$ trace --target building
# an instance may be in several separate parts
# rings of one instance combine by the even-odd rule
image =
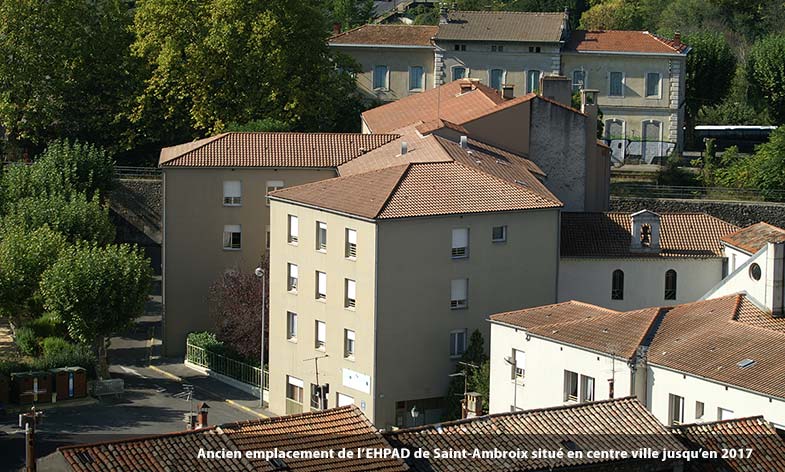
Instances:
[[[682,43],[679,34],[670,40],[645,31],[570,31],[568,13],[513,12],[508,11],[444,11],[438,26],[377,25],[361,27],[338,34],[329,40],[330,46],[357,59],[363,71],[358,75],[358,85],[367,95],[384,100],[395,100],[434,86],[464,78],[477,79],[490,88],[501,91],[506,87],[515,97],[539,91],[541,77],[551,75],[561,75],[569,78],[572,90],[593,89],[598,91],[598,103],[603,114],[605,140],[613,149],[614,162],[632,159],[650,162],[668,155],[675,148],[680,149],[683,139],[686,56],[691,49]],[[430,82],[420,89],[412,89],[411,85],[420,81],[405,79],[412,69],[419,78],[419,67],[433,66],[431,76],[423,75]],[[424,59],[430,52],[431,60]]]
[[[559,287],[559,301],[577,300],[619,311],[623,311],[665,304],[678,304],[699,300],[727,274],[727,249],[722,240],[739,229],[733,225],[704,213],[674,213],[658,214],[644,209],[633,214],[616,212],[600,213],[562,213],[561,224]]]
[[[523,411],[494,414],[438,424],[387,432],[385,436],[393,448],[404,450],[450,451],[485,452],[509,452],[526,451],[530,453],[527,457],[470,457],[408,458],[407,463],[413,472],[448,472],[493,471],[516,472],[552,470],[567,471],[682,471],[684,464],[681,460],[637,459],[613,457],[588,457],[589,451],[625,451],[629,453],[644,448],[655,450],[682,451],[686,449],[680,442],[677,436],[666,429],[633,397],[612,400]],[[538,450],[563,452],[563,457],[548,456],[535,458],[531,453]],[[566,456],[569,451],[577,455],[570,458]]]
[[[403,129],[414,127],[420,135],[435,134],[454,139],[464,135],[506,151],[526,157],[538,165],[547,175],[547,187],[563,202],[567,211],[602,211],[608,209],[610,174],[609,148],[597,142],[597,109],[592,93],[583,93],[581,111],[571,108],[569,82],[558,78],[544,78],[542,95],[530,94],[514,98],[507,97],[475,80],[464,79],[366,111],[362,115],[363,131],[369,133],[401,133]]]
[[[190,332],[210,329],[207,294],[212,283],[227,270],[251,271],[258,266],[269,242],[269,204],[266,194],[275,189],[335,177],[337,166],[395,139],[397,135],[365,135],[349,133],[225,133],[216,136],[161,150],[159,165],[163,172],[163,339],[166,355],[179,355],[184,352],[186,335]]]
[[[207,426],[196,430],[91,444],[84,444],[62,447],[55,453],[38,461],[38,470],[83,472],[116,470],[139,471],[163,470],[178,471],[320,471],[342,471],[377,470],[381,472],[393,472],[410,470],[400,459],[388,457],[339,457],[337,453],[341,448],[358,449],[390,450],[389,444],[355,406],[348,406],[329,410],[215,426]],[[256,452],[270,452],[276,451],[288,457],[267,459],[252,456]],[[207,454],[212,453],[225,454],[217,458],[200,457],[200,451]],[[317,457],[294,457],[292,453],[315,453]],[[331,450],[335,451],[333,457],[323,457]]]
[[[325,406],[316,394],[320,386],[328,383],[329,395],[326,406],[354,403],[380,428],[412,425],[411,408],[423,412],[418,423],[440,421],[449,378],[474,329],[488,337],[487,313],[522,305],[533,306],[555,300],[558,257],[559,200],[542,184],[543,172],[528,159],[465,137],[456,142],[434,134],[418,138],[409,130],[401,138],[338,167],[341,177],[279,190],[271,194],[270,327],[270,407],[273,412],[291,413]]]

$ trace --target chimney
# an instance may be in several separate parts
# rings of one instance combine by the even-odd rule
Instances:
[[[571,81],[568,77],[553,75],[543,75],[540,79],[540,92],[543,97],[556,101],[556,102],[569,107],[571,106],[571,85],[572,87]]]
[[[598,90],[586,89],[582,89],[580,93],[581,95],[581,112],[587,115],[587,124],[586,128],[587,146],[588,147],[590,143],[595,144],[597,139],[597,125],[598,109],[597,100]]]
[[[333,35],[335,35],[340,34],[342,29],[341,27],[341,23],[339,22],[334,22],[333,25]]]
[[[463,149],[468,149],[468,140],[467,136],[463,135],[461,136],[460,137],[460,147]]]
[[[401,141],[401,146],[400,155],[402,156],[407,154],[408,150],[408,143],[405,141]]]
[[[681,35],[679,31],[675,32],[673,41],[675,46],[678,47],[679,47],[682,45],[681,40]]]
[[[462,403],[462,419],[475,417],[482,416],[482,398],[480,394],[476,392],[466,392],[464,400],[460,403]]]
[[[195,429],[200,429],[208,427],[208,413],[209,405],[204,402],[200,402],[197,406],[198,412],[197,417],[197,421]]]
[[[660,215],[651,211],[645,209],[635,213],[630,216],[631,224],[631,243],[630,250],[634,252],[651,252],[658,253],[660,249]]]
[[[474,89],[474,85],[472,81],[468,79],[461,79],[460,88],[460,94],[462,94],[470,92]]]
[[[773,316],[785,316],[785,242],[774,243],[768,242],[766,251],[765,298],[765,307],[771,310]]]
[[[502,87],[502,97],[506,100],[508,100],[514,98],[514,85],[512,84],[503,84]]]

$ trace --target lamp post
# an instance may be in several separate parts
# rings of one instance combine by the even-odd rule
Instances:
[[[517,359],[513,357],[509,356],[504,358],[504,362],[513,367],[513,394],[514,392],[513,399],[513,411],[518,411],[517,402]]]
[[[259,408],[264,408],[264,401],[263,397],[264,385],[264,364],[265,358],[264,354],[265,346],[265,340],[264,338],[265,332],[265,271],[261,266],[256,268],[254,272],[256,276],[260,278],[261,282],[261,302],[261,327],[260,372],[260,385]]]

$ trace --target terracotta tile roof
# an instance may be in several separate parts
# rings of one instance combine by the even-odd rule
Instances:
[[[160,167],[336,167],[348,161],[397,138],[397,135],[384,134],[335,133],[246,132],[231,132],[189,143],[162,149],[159,161]]]
[[[564,212],[561,218],[561,257],[614,258],[637,257],[688,257],[707,258],[723,256],[721,238],[737,230],[738,227],[719,219],[703,213],[666,213],[660,215],[660,245],[661,249],[659,253],[630,252],[631,232],[630,214],[618,212],[597,213],[587,212]]]
[[[621,52],[644,53],[685,54],[689,51],[689,47],[682,43],[678,44],[673,41],[658,36],[645,31],[595,31],[577,30],[572,32],[565,48],[569,51],[586,52]]]
[[[460,125],[481,113],[493,110],[505,101],[496,90],[486,86],[479,82],[467,79],[460,79],[415,95],[411,95],[366,111],[362,114],[363,120],[373,133],[388,133],[412,125],[429,122],[439,119],[446,120],[454,124]],[[461,93],[461,83],[471,83],[473,88],[471,92]]]
[[[526,329],[563,323],[609,315],[610,314],[618,314],[619,312],[587,303],[572,300],[566,302],[494,314],[490,316],[491,320],[520,327]]]
[[[245,458],[218,460],[205,460],[197,457],[200,448],[210,451],[268,451],[276,449],[280,451],[313,451],[363,448],[388,449],[389,444],[365,417],[355,405],[321,411],[231,424],[198,430],[101,443],[62,447],[58,450],[74,471],[144,470],[149,471],[177,470],[234,472],[239,471],[268,471],[281,470],[311,472],[327,471],[352,472],[370,470],[382,472],[408,471],[406,464],[396,459],[285,458],[285,468],[276,467],[266,460]]]
[[[253,421],[242,422],[221,427],[227,438],[241,450],[271,450],[276,448],[282,451],[325,450],[356,449],[387,449],[391,446],[355,405],[331,409]],[[335,457],[331,458],[307,459],[285,459],[286,470],[297,471],[374,471],[383,472],[404,471],[409,469],[401,460],[389,458],[371,459],[365,457],[348,459]],[[256,469],[260,471],[274,470],[265,459],[250,459]]]
[[[562,38],[565,13],[524,12],[502,11],[455,11],[448,14],[448,23],[439,25],[437,41],[488,41],[521,42],[549,42],[558,43]]]
[[[760,222],[724,236],[721,241],[729,245],[751,254],[755,254],[770,242],[777,243],[785,241],[785,229],[780,228],[764,222]]]
[[[745,303],[742,303],[738,310],[734,319],[747,325],[754,326],[780,332],[785,334],[785,317],[779,316],[774,316],[769,312],[761,310],[757,306],[745,299]]]
[[[431,40],[437,33],[440,27],[434,26],[379,24],[366,24],[330,37],[328,41],[330,45],[364,45],[393,46],[432,46]]]
[[[572,444],[581,450],[617,450],[632,451],[647,447],[654,449],[683,450],[684,448],[666,428],[633,397],[582,404],[517,412],[496,414],[384,433],[393,448],[411,450],[419,448],[431,451],[437,448],[444,450],[491,451],[495,449],[504,451],[545,449],[553,451],[567,448],[566,444]],[[607,460],[584,458],[558,461],[552,459],[513,458],[499,459],[462,458],[448,459],[407,459],[412,470],[426,472],[503,471],[557,470],[612,462]]]
[[[683,425],[672,428],[685,446],[693,450],[703,449],[717,451],[733,449],[753,449],[752,455],[747,458],[729,458],[716,461],[706,462],[699,461],[693,462],[691,470],[698,472],[712,472],[719,470],[730,472],[773,471],[785,471],[785,442],[777,433],[772,425],[760,417],[753,417],[698,424]]]

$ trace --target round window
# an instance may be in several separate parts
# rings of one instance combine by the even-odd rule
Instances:
[[[752,263],[749,269],[749,275],[752,279],[756,281],[760,280],[762,273],[760,266],[756,263]]]

